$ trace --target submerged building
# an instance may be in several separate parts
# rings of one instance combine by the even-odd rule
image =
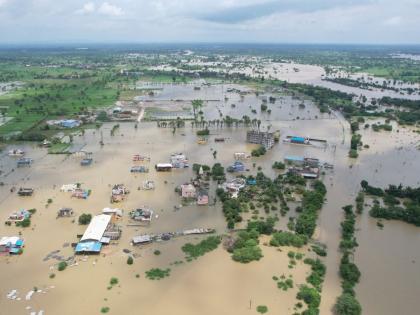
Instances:
[[[75,249],[76,254],[99,254],[102,248],[102,244],[109,244],[111,240],[119,239],[121,232],[119,228],[111,223],[112,216],[107,214],[101,214],[93,217],[90,223]]]
[[[247,141],[248,143],[259,144],[261,145],[267,150],[271,149],[274,145],[275,141],[275,137],[274,133],[269,132],[265,132],[257,130],[249,130],[251,131],[247,131]]]

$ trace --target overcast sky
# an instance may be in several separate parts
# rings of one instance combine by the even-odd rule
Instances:
[[[367,44],[390,43],[409,43],[420,44],[420,0],[268,0],[99,0],[0,0],[0,44],[13,43],[56,42],[232,42],[251,43],[255,42],[282,43],[363,43]]]

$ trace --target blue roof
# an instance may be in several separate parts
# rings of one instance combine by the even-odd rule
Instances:
[[[293,161],[302,161],[302,162],[304,161],[304,157],[292,156],[287,156],[283,159]]]
[[[77,244],[75,249],[76,253],[87,252],[98,252],[98,254],[101,250],[102,244],[101,242],[92,241],[90,242],[80,242]]]
[[[305,140],[305,138],[304,137],[300,137],[294,136],[290,139],[293,141],[304,142]]]

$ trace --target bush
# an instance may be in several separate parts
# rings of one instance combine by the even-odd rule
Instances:
[[[102,307],[101,309],[101,313],[108,313],[110,309],[109,307]]]
[[[257,261],[261,259],[263,257],[261,249],[257,246],[252,241],[247,243],[247,245],[241,248],[235,249],[232,256],[233,260],[243,263],[248,263],[255,260]]]
[[[265,147],[263,146],[261,146],[257,149],[255,149],[251,151],[251,155],[255,157],[259,157],[260,156],[265,155],[266,151]]]
[[[219,236],[210,236],[197,244],[193,244],[189,243],[184,244],[181,249],[187,255],[186,258],[188,260],[195,259],[200,256],[202,256],[208,252],[209,252],[216,249],[219,245],[221,241]]]
[[[19,222],[16,222],[16,226],[25,228],[30,226],[31,225],[31,221],[30,218],[25,218],[25,219]]]
[[[114,277],[113,276],[110,280],[110,285],[112,286],[117,285],[119,281],[118,278]]]
[[[209,129],[205,128],[207,129],[201,130],[199,130],[196,132],[197,136],[208,136],[210,133]]]
[[[163,278],[167,277],[170,275],[170,271],[169,267],[168,269],[153,268],[148,271],[144,272],[146,273],[146,277],[151,280],[159,280]]]
[[[343,293],[339,298],[338,296],[336,303],[334,307],[334,310],[337,315],[359,315],[362,313],[362,309],[360,304],[356,299],[355,297],[350,294],[346,293]]]
[[[62,261],[62,263],[61,261],[58,265],[58,271],[64,271],[67,267],[67,263]]]
[[[285,164],[282,162],[274,162],[272,166],[273,169],[284,170],[285,168]]]
[[[92,215],[90,214],[84,214],[86,213],[79,215],[78,221],[80,225],[85,225],[89,224],[92,218]]]
[[[268,311],[268,307],[264,305],[261,305],[257,306],[256,310],[261,314],[267,313]]]
[[[129,256],[127,259],[127,263],[128,265],[132,265],[134,261],[134,260],[132,256]]]
[[[153,254],[157,256],[161,254],[160,250],[156,250],[153,252],[155,253]]]
[[[290,232],[277,232],[272,235],[272,239],[270,241],[270,245],[275,247],[284,246],[293,246],[299,248],[306,244],[307,242],[307,238],[305,235],[301,235]]]

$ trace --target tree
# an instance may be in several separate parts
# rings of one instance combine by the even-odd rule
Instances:
[[[86,225],[90,223],[92,216],[91,214],[87,214],[83,213],[85,214],[81,214],[78,219],[79,224],[84,225]]]
[[[193,102],[191,102],[193,110],[194,118],[196,121],[196,113],[197,109],[201,108],[203,105],[203,101],[198,99],[194,100],[191,101]]]
[[[337,315],[360,315],[362,311],[361,305],[360,304],[356,299],[355,297],[348,293],[344,293],[339,297],[338,296],[337,301],[334,307],[334,310]]]

